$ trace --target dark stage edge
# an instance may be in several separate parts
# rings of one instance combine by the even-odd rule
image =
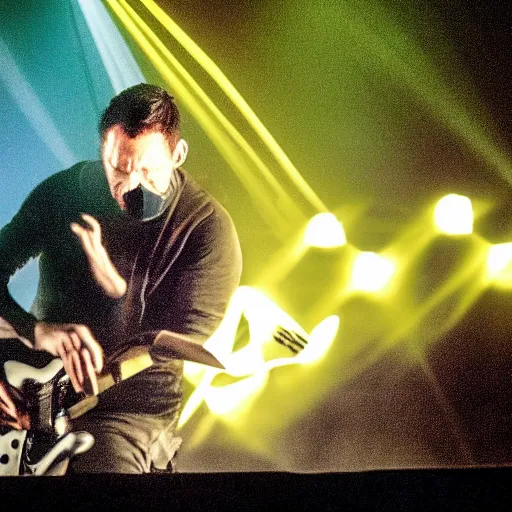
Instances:
[[[129,510],[136,509],[152,511],[177,510],[263,510],[266,506],[283,510],[338,510],[343,509],[406,510],[478,509],[487,510],[505,509],[512,510],[512,468],[433,469],[311,474],[281,472],[231,473],[187,473],[137,476],[104,474],[57,477],[0,477],[0,495],[6,511],[10,504],[18,511],[39,510]]]

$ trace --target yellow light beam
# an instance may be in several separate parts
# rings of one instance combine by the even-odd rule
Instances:
[[[376,363],[387,353],[393,349],[400,343],[411,343],[423,341],[433,342],[452,328],[478,298],[485,288],[484,284],[481,279],[482,269],[482,258],[471,266],[468,272],[461,272],[430,299],[418,313],[413,315],[404,325],[383,338],[381,342],[371,350],[366,351],[365,357],[352,362],[345,372],[340,375],[340,382],[348,382],[356,377]],[[464,282],[469,283],[470,287],[460,302],[453,310],[447,319],[439,323],[438,328],[425,331],[423,335],[413,332],[433,309],[460,288]]]
[[[271,227],[279,237],[283,237],[290,229],[289,222],[278,208],[273,199],[268,197],[268,193],[262,189],[261,184],[251,172],[243,157],[224,132],[218,128],[214,120],[195,98],[178,76],[170,70],[162,58],[132,21],[116,0],[107,0],[110,6],[128,30],[150,59],[152,63],[172,89],[174,93],[184,101],[196,119],[206,132],[219,151],[237,174],[246,188],[253,197],[255,203],[260,205]]]
[[[437,338],[456,324],[471,305],[482,292],[485,288],[485,283],[482,277],[485,264],[486,250],[481,247],[487,247],[487,243],[480,241],[478,249],[480,253],[471,258],[470,266],[465,266],[456,272],[442,287],[429,297],[414,315],[404,316],[404,321],[388,336],[383,341],[382,346],[395,346],[397,342],[408,337],[427,315],[431,313],[435,308],[468,282],[473,284],[471,293],[466,293],[464,299],[459,302],[458,306],[454,308],[449,318],[442,322],[442,326],[438,329],[429,329],[429,337],[433,337],[435,332]]]
[[[424,373],[438,403],[443,411],[445,417],[455,436],[463,461],[467,464],[474,464],[475,462],[466,436],[463,429],[459,415],[448,399],[441,386],[435,374],[430,366],[426,361],[423,355],[418,349],[416,356],[416,360]],[[411,343],[409,348],[413,349]]]
[[[169,15],[152,0],[140,0],[146,7],[171,35],[203,68],[219,86],[238,109],[267,147],[271,153],[299,190],[315,209],[321,211],[328,211],[327,207],[304,179],[277,142],[233,85],[213,61],[169,16]]]
[[[246,140],[234,126],[221,112],[215,104],[176,58],[135,11],[129,5],[125,0],[119,0],[127,13],[154,46],[165,58],[168,64],[181,76],[183,80],[205,105],[233,139],[242,149],[252,161],[265,179],[269,184],[281,203],[284,211],[288,214],[294,212],[296,217],[301,218],[302,214],[295,203],[280,184],[275,176]]]
[[[411,223],[394,243],[382,252],[394,261],[399,262],[393,277],[393,282],[398,281],[419,254],[434,240],[436,235],[434,229],[425,229],[425,226],[430,226],[431,210],[422,215],[420,220]],[[349,299],[354,291],[349,282],[340,285],[336,293],[331,294],[318,301],[311,310],[308,316],[309,320],[320,317],[326,311],[333,311],[339,308],[345,300]],[[360,251],[352,245],[348,243],[347,248],[347,265],[354,265]]]
[[[342,18],[347,34],[351,34],[358,44],[353,46],[354,52],[361,52],[361,46],[365,46],[376,59],[374,63],[390,72],[390,76],[416,94],[424,103],[473,153],[482,158],[495,169],[510,183],[512,182],[512,161],[492,140],[488,133],[455,95],[428,59],[425,53],[411,43],[411,37],[393,25],[391,21],[382,16],[382,11],[369,13],[359,7],[351,6],[347,1],[339,5],[343,12]],[[370,23],[379,23],[378,27],[370,26]]]
[[[381,342],[359,362],[351,366],[348,372],[343,376],[346,380],[351,379],[372,365],[391,349],[413,337],[427,339],[430,343],[437,339],[453,328],[486,288],[489,284],[486,280],[486,260],[488,252],[489,243],[477,235],[473,234],[475,241],[474,257],[470,258],[470,264],[460,269],[441,287],[426,300],[419,309],[413,312],[403,312],[401,323],[382,338]],[[439,323],[429,329],[423,334],[416,332],[423,322],[436,308],[459,290],[462,286],[467,286],[467,290],[455,306],[451,306],[450,314],[445,318],[439,319]],[[349,295],[346,289],[341,291],[335,299],[331,298],[323,303],[321,307],[316,309],[316,315],[325,307],[331,306],[332,310],[335,303],[339,306]],[[429,240],[433,239],[432,231],[427,231],[423,238],[419,237],[418,242],[421,247]],[[407,236],[401,241],[400,246],[411,237]],[[410,229],[410,235],[414,234],[415,229]],[[413,246],[412,254],[416,253]]]

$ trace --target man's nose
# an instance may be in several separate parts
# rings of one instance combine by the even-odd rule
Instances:
[[[133,190],[134,189],[140,184],[141,180],[140,174],[138,171],[134,170],[128,173],[128,178],[129,190]]]

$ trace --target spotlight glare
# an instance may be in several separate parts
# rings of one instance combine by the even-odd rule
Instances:
[[[441,232],[450,235],[465,235],[473,233],[473,212],[471,200],[465,196],[454,194],[449,194],[438,201],[434,213],[434,220],[437,227]]]
[[[316,215],[310,220],[305,230],[304,239],[306,245],[311,247],[328,248],[340,247],[346,244],[346,236],[342,225],[335,215],[328,212],[324,212]]]
[[[388,259],[373,252],[360,252],[357,256],[354,262],[352,275],[351,288],[355,290],[367,292],[377,292],[383,290],[389,282],[395,271],[395,264]]]
[[[300,354],[296,358],[296,360],[303,364],[311,364],[321,360],[327,353],[334,341],[338,332],[340,324],[340,317],[337,315],[331,315],[323,320],[311,331],[308,344]]]
[[[488,277],[500,284],[506,286],[512,286],[512,243],[504,243],[490,246],[487,259],[487,271]]]
[[[251,402],[263,389],[266,383],[268,376],[266,372],[258,372],[231,384],[220,387],[210,386],[207,391],[204,398],[206,404],[214,415],[221,416],[234,413],[241,413],[249,407]]]

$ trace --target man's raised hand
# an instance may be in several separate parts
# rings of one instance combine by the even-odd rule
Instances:
[[[78,324],[53,324],[42,322],[38,322],[35,327],[35,350],[43,350],[62,359],[66,371],[76,392],[87,392],[96,395],[98,392],[97,373],[100,373],[103,367],[103,351],[87,326]]]
[[[123,296],[126,291],[126,281],[119,274],[111,261],[109,256],[101,241],[101,226],[95,218],[83,213],[82,218],[87,225],[87,228],[77,223],[71,223],[71,229],[79,239],[81,243],[88,260],[91,271],[95,280],[108,296],[115,298],[119,298]]]

